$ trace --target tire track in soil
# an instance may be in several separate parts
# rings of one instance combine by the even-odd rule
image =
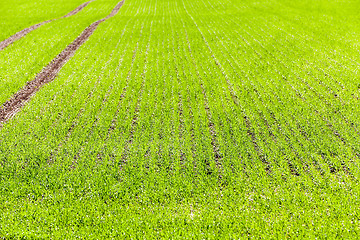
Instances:
[[[60,70],[82,45],[84,44],[97,28],[99,24],[116,15],[124,3],[126,1],[124,0],[117,4],[108,16],[95,22],[85,29],[79,37],[78,37],[69,45],[54,59],[35,77],[35,79],[27,83],[24,88],[23,88],[13,95],[13,97],[2,105],[0,111],[0,128],[18,112],[21,110],[21,109],[42,86],[54,80]]]
[[[74,119],[72,121],[71,125],[67,130],[67,132],[63,140],[58,144],[57,149],[56,147],[52,153],[51,151],[50,157],[48,161],[49,164],[53,163],[60,150],[69,140],[73,134],[74,129],[80,124],[82,114],[86,111],[86,107],[93,95],[93,94],[97,87],[101,79],[104,70],[102,70],[102,72],[98,77],[93,87],[89,93],[88,93],[86,98],[84,102],[84,106],[83,107],[79,109],[78,113]],[[111,55],[108,60],[103,67],[103,69],[105,69],[110,61],[111,59]],[[73,96],[75,93],[74,91]],[[72,167],[69,168],[73,169]]]
[[[57,155],[58,152],[64,143],[67,142],[71,135],[75,126],[73,126],[74,124],[78,125],[78,119],[84,110],[82,107],[79,111],[78,115],[73,119],[72,127],[69,127],[67,134],[65,137],[65,140],[62,141],[54,151],[54,153],[51,153],[51,155],[50,159],[52,159],[52,155],[53,156]],[[85,101],[85,106],[91,97],[102,75],[113,55],[115,51],[114,49],[110,55],[109,59],[105,64],[105,66],[101,69],[103,69],[101,74],[99,75],[98,79],[95,83],[93,88]],[[75,153],[73,161],[70,167],[70,169],[74,169],[78,159],[83,149],[82,147],[76,155]],[[115,73],[114,80],[118,75],[118,71],[122,62],[123,61],[121,61],[115,70]],[[118,46],[122,38],[120,38],[118,43],[115,48],[117,49]],[[106,97],[109,95],[105,95],[105,99],[104,97],[103,102],[107,100]],[[124,51],[124,53],[127,48],[128,44],[127,44]],[[72,95],[71,99],[73,97],[76,91]],[[109,92],[113,89],[110,87]],[[108,139],[108,135],[107,134],[106,140]],[[96,65],[96,64],[98,60],[97,60],[94,65]],[[98,153],[98,159],[100,155]],[[98,113],[96,118],[97,118],[99,113]],[[124,33],[125,32],[123,32],[122,37]],[[100,111],[102,108],[101,106]],[[123,95],[124,94],[120,95],[123,96]]]
[[[88,141],[91,136],[93,135],[95,126],[98,126],[98,122],[105,106],[105,104],[108,100],[108,98],[112,92],[113,90],[113,85],[117,78],[119,74],[119,70],[122,65],[123,61],[123,58],[125,54],[129,44],[127,43],[122,54],[115,70],[114,69],[115,74],[112,81],[103,97],[102,103],[99,109],[98,109],[94,119],[92,123],[92,126],[85,141],[84,145],[87,145],[89,141]],[[97,87],[98,84],[102,77],[105,73],[104,73],[107,68],[108,65],[113,59],[114,54],[116,53],[123,37],[125,33],[128,24],[127,22],[124,29],[120,38],[119,38],[117,43],[115,47],[112,51],[108,58],[108,60],[102,68],[102,72],[99,76],[98,80],[95,84],[93,89],[90,94],[93,95],[93,93]],[[70,165],[70,169],[75,169],[78,160],[84,149],[84,147],[83,147],[74,155],[72,164]],[[98,160],[102,160],[101,155],[97,153],[97,158]]]
[[[54,119],[56,119],[48,128],[48,132],[51,133],[52,129],[54,129],[57,125],[61,115],[63,114],[63,111],[61,111],[57,113],[58,115],[59,116]],[[49,107],[55,100],[57,98],[58,92],[52,97],[54,98],[47,103],[47,107]],[[90,53],[91,52],[87,53],[85,58],[84,58],[79,66],[80,66],[80,68],[84,66],[85,61],[90,54]],[[77,89],[75,89],[69,99],[73,99],[74,96],[77,91]],[[46,107],[45,107],[40,111],[40,115],[46,111]],[[69,79],[72,79],[75,74],[75,72],[73,72],[70,76],[69,74]],[[64,102],[66,102],[66,98],[61,98],[61,104]],[[99,60],[98,58],[93,65],[96,66]],[[62,88],[67,84],[69,80],[62,85]],[[96,47],[99,43],[98,41],[93,47]],[[47,138],[47,134],[44,139],[46,140]],[[81,82],[80,86],[84,83],[82,82]],[[88,76],[88,74],[84,75],[87,76]],[[87,71],[90,72],[92,71]]]
[[[130,39],[126,45],[121,56],[117,66],[114,72],[115,72],[112,82],[103,98],[103,100],[101,106],[98,111],[93,122],[91,129],[88,135],[88,138],[93,135],[94,131],[94,129],[98,124],[98,122],[100,118],[100,116],[103,111],[105,104],[108,100],[108,98],[112,92],[114,88],[113,85],[118,77],[120,68],[123,64],[124,56],[125,55],[132,38],[132,34],[130,38]],[[118,49],[119,44],[121,43],[126,30],[127,23],[117,44],[115,48],[112,52],[109,58],[109,62],[112,60],[113,56]],[[71,166],[69,168],[74,169],[78,159],[79,159],[84,149],[85,148],[81,148],[75,155]],[[117,105],[117,109],[119,107],[120,103],[124,97],[124,95],[126,92],[126,88],[128,84],[128,78],[127,78],[125,86],[122,90],[120,97],[120,99]],[[98,161],[102,161],[103,157],[101,153],[102,153],[105,147],[104,145],[101,151],[96,154],[97,158]],[[105,138],[105,141],[107,141],[109,135],[109,129]],[[89,140],[86,141],[86,145],[87,144]],[[107,67],[108,63],[106,63]],[[104,69],[106,68],[105,66]]]
[[[85,110],[86,106],[93,95],[93,94],[97,87],[101,79],[104,74],[105,70],[112,59],[113,56],[120,43],[121,38],[120,38],[115,48],[108,57],[108,60],[101,69],[101,72],[98,77],[93,87],[89,93],[88,93],[87,97],[84,102],[84,107],[80,108],[78,113],[76,117],[74,118],[70,127],[68,128],[67,133],[64,138],[52,152],[51,151],[50,157],[48,161],[49,164],[52,163],[60,150],[70,138],[73,133],[73,131],[79,124],[81,115]],[[70,165],[70,169],[74,169],[80,154],[83,149],[82,147],[74,156],[72,164]],[[101,107],[95,118],[97,122],[98,118],[98,117],[104,105],[104,102],[108,99],[106,99],[111,88],[109,90],[104,97],[102,106]],[[118,73],[118,71],[122,62],[123,61],[121,61],[115,70],[115,75],[114,79],[115,79]],[[96,66],[99,60],[99,58],[98,58],[93,65]],[[75,90],[71,97],[72,98],[73,98],[76,91]],[[128,45],[128,43],[125,48],[126,49]],[[124,32],[124,30],[122,35],[123,37]],[[80,83],[83,84],[83,82]],[[96,123],[95,121],[94,124]]]
[[[1,42],[0,43],[0,51],[1,51],[7,47],[12,44],[16,41],[24,37],[31,32],[42,26],[46,24],[57,20],[66,18],[74,15],[81,11],[84,8],[94,0],[92,0],[82,4],[75,9],[70,12],[66,15],[62,17],[44,21],[44,22],[39,23],[24,29],[20,31],[6,39]]]
[[[45,135],[44,139],[45,143],[48,139],[48,134],[49,134],[51,134],[53,130],[58,124],[63,113],[63,111],[56,113],[57,116],[53,119],[56,119],[48,126],[47,127],[47,132],[49,133]],[[59,92],[55,93],[50,101],[46,103],[46,104],[40,111],[38,115],[39,116],[43,116],[43,115],[48,108],[53,104],[58,97]],[[50,154],[50,156],[47,161],[48,164],[51,164],[52,161],[57,152],[53,151]],[[23,132],[26,132],[26,134],[30,134],[32,133],[32,129],[30,126]],[[83,60],[80,65],[80,69],[82,67],[85,60]],[[37,117],[36,119],[36,123],[37,122],[41,121],[41,119]],[[61,103],[63,103],[65,101],[67,101],[63,99],[65,98],[61,98]],[[75,91],[70,98],[71,99],[72,99],[76,91],[75,89]],[[73,77],[74,73],[68,77]],[[99,61],[97,60],[94,65]],[[99,44],[97,43],[95,46],[96,46]],[[89,54],[85,55],[88,56]],[[57,149],[59,146],[58,144],[58,146]]]

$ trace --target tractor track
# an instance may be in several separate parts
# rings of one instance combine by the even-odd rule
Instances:
[[[0,43],[0,51],[1,51],[7,47],[12,44],[16,41],[22,38],[28,34],[29,33],[46,24],[54,21],[72,16],[78,13],[79,12],[89,4],[94,0],[90,1],[89,1],[82,4],[75,9],[70,12],[66,15],[62,17],[44,21],[40,23],[34,25],[24,29],[20,31],[6,39],[1,42]]]
[[[38,74],[33,80],[29,82],[20,90],[16,93],[7,101],[0,107],[0,127],[14,116],[18,112],[21,110],[21,109],[42,86],[54,80],[60,70],[82,45],[84,44],[97,28],[99,24],[116,15],[124,3],[126,1],[124,0],[119,2],[108,16],[95,22],[88,27],[69,45]]]

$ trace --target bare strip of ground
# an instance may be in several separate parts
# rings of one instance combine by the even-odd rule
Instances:
[[[39,23],[27,28],[20,31],[8,38],[1,42],[0,43],[0,51],[4,49],[16,41],[27,35],[29,33],[43,25],[56,20],[69,17],[74,15],[81,11],[84,8],[90,3],[93,1],[89,1],[89,2],[84,3],[79,6],[75,9],[64,16],[56,19],[49,20]]]
[[[82,44],[84,44],[97,28],[99,24],[116,15],[120,9],[123,4],[125,0],[119,2],[108,16],[102,19],[95,22],[85,29],[79,37],[78,37],[69,45],[54,59],[35,77],[35,79],[27,83],[24,88],[23,88],[13,95],[12,98],[3,104],[0,109],[0,126],[6,122],[20,110],[42,86],[54,80],[57,74],[67,61],[72,57]]]

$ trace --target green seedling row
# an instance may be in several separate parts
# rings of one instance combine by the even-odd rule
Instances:
[[[178,0],[126,0],[119,13],[101,24],[89,39],[62,68],[55,80],[43,86],[19,112],[0,129],[0,238],[172,239],[315,239],[355,239],[359,233],[359,177],[360,151],[359,85],[356,74],[359,66],[357,5],[355,1],[306,1]],[[115,5],[117,1],[95,0],[75,16],[51,23],[38,29],[0,53],[6,63],[0,67],[0,102],[5,102],[80,34],[91,23],[107,15]]]

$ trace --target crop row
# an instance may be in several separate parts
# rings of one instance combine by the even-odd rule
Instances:
[[[19,113],[0,130],[1,201],[7,203],[1,208],[3,233],[21,234],[18,229],[32,228],[34,236],[46,237],[43,230],[50,228],[49,222],[57,226],[53,233],[66,238],[69,225],[76,234],[97,238],[128,237],[240,238],[326,237],[352,236],[359,231],[357,213],[359,154],[358,86],[352,74],[357,68],[356,54],[347,54],[349,43],[340,41],[342,30],[332,30],[336,22],[322,22],[322,18],[306,13],[299,3],[292,5],[280,0],[268,2],[237,1],[127,0],[118,15],[101,24],[89,39],[62,69],[56,79],[43,87]],[[91,13],[84,10],[76,16],[56,22],[70,27],[57,35],[60,46],[69,44],[75,24],[79,30],[91,20],[80,18]],[[26,77],[10,84],[14,90],[0,94],[0,100],[4,102],[26,81]],[[9,75],[30,73],[30,63],[21,71],[15,71],[13,62],[9,62]],[[329,19],[340,19],[335,7],[325,10]],[[22,59],[31,50],[23,48],[25,52],[10,61]],[[9,54],[11,49],[20,49],[20,43],[3,54]],[[38,33],[49,39],[43,28]],[[44,52],[36,51],[38,58],[44,57]],[[39,228],[28,227],[40,221]],[[108,7],[98,11],[99,16],[103,14]]]

